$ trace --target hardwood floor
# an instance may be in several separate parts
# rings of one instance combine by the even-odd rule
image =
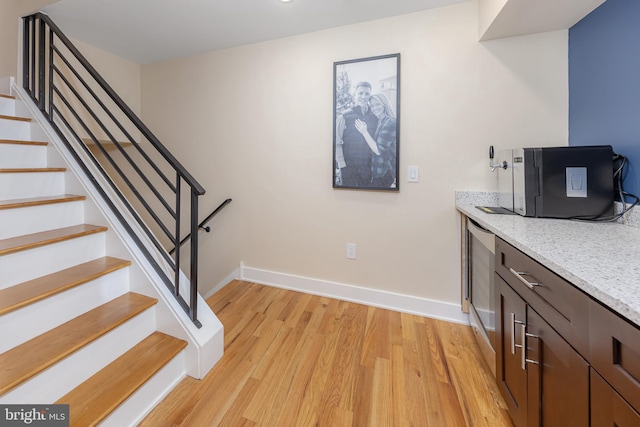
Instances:
[[[483,360],[470,327],[357,304],[239,281],[234,281],[206,301],[225,326],[225,355],[202,381],[187,377],[142,421],[141,426],[332,426],[421,426],[512,426],[506,408],[488,367]]]

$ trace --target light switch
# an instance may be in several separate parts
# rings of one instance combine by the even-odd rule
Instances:
[[[419,182],[419,167],[414,165],[415,166],[408,166],[407,182]]]

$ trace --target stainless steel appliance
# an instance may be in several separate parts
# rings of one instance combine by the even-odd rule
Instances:
[[[614,211],[614,154],[611,146],[572,146],[563,147],[524,148],[501,150],[497,153],[497,163],[491,163],[493,169],[498,171],[499,206],[524,216],[587,219],[612,216]]]
[[[467,280],[465,296],[469,303],[470,322],[481,350],[489,366],[495,374],[495,309],[494,294],[495,238],[494,234],[480,226],[468,217],[466,223],[466,238]]]

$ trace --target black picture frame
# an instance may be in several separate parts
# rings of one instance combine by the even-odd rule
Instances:
[[[399,142],[400,108],[400,53],[334,62],[333,75],[333,161],[332,176],[333,188],[393,191],[399,191]]]

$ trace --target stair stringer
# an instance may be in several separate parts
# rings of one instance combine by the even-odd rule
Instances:
[[[65,192],[87,196],[85,207],[85,221],[97,223],[107,223],[109,228],[106,236],[108,253],[114,256],[130,259],[132,263],[130,270],[131,291],[157,298],[156,314],[157,330],[184,340],[188,343],[185,352],[185,367],[187,375],[199,379],[203,378],[222,356],[224,348],[224,333],[222,324],[208,306],[202,296],[198,293],[198,320],[202,323],[202,328],[197,328],[177,302],[156,271],[100,194],[96,191],[92,182],[67,148],[65,144],[24,90],[11,81],[11,92],[16,98],[16,113],[33,118],[31,133],[32,138],[49,142],[53,150],[48,150],[48,165],[68,167]],[[146,242],[147,247],[155,251],[155,247],[148,239],[137,223],[131,216],[83,150],[78,150],[80,156],[93,173],[99,183],[125,218],[129,226],[133,228],[139,238]],[[181,271],[181,293],[188,302],[189,280]],[[171,270],[159,253],[154,257],[169,275]]]

